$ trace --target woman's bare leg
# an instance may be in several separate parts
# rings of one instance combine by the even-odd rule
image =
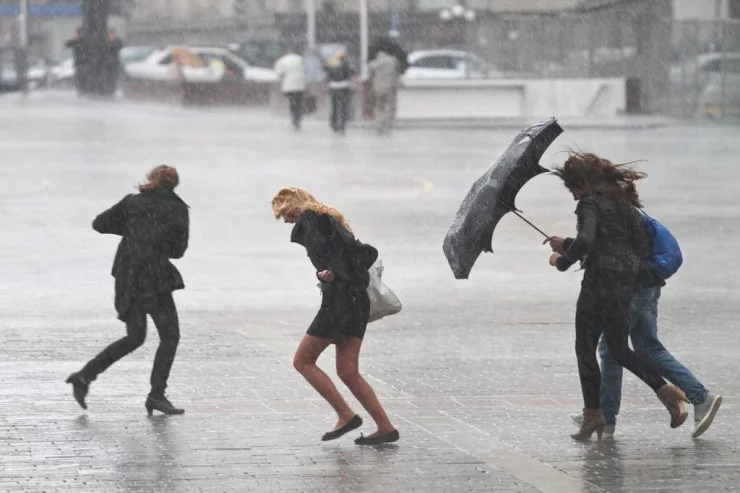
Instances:
[[[329,377],[315,363],[321,354],[332,342],[331,340],[305,335],[295,353],[293,364],[296,369],[318,392],[332,407],[336,412],[339,419],[334,429],[339,429],[351,420],[356,415],[343,398]]]
[[[358,361],[362,340],[355,338],[345,338],[336,345],[337,374],[374,420],[379,430],[368,437],[386,434],[395,429],[379,401],[373,389],[359,373]]]

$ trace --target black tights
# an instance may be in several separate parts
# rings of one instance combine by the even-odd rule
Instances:
[[[576,321],[576,353],[585,408],[596,409],[600,407],[600,370],[596,355],[597,346],[602,330],[609,351],[620,364],[656,391],[666,383],[659,373],[641,356],[632,351],[628,344],[630,306],[634,292],[634,279],[629,273],[616,270],[602,270],[596,271],[587,269],[582,284],[582,288],[577,302]]]

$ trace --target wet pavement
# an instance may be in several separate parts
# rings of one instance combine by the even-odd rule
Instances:
[[[386,139],[366,129],[351,129],[345,137],[333,136],[323,121],[308,121],[300,134],[281,119],[247,110],[211,110],[82,101],[64,97],[33,97],[28,101],[0,100],[0,215],[2,278],[0,285],[0,491],[90,492],[395,491],[595,492],[740,490],[740,334],[736,328],[740,312],[736,249],[740,221],[738,128],[707,124],[674,124],[645,129],[566,128],[541,161],[548,168],[563,161],[567,147],[596,151],[616,161],[644,159],[640,166],[651,175],[640,187],[648,211],[668,225],[680,240],[686,262],[660,299],[660,329],[665,345],[726,401],[711,429],[699,440],[691,440],[691,420],[676,431],[668,427],[668,415],[648,388],[628,374],[616,439],[575,444],[568,416],[582,407],[574,350],[573,318],[580,273],[559,273],[547,265],[548,252],[535,232],[515,217],[506,217],[497,228],[492,255],[481,256],[468,281],[455,281],[442,252],[443,237],[466,190],[516,134],[513,130],[405,129]],[[283,185],[301,185],[345,212],[361,239],[378,247],[386,267],[384,278],[405,304],[400,315],[369,325],[360,368],[375,388],[402,436],[397,444],[378,449],[356,447],[351,436],[325,444],[318,438],[335,423],[330,409],[292,368],[292,353],[320,302],[313,271],[301,248],[289,243],[289,227],[272,219],[268,200]],[[169,397],[188,411],[184,416],[148,418],[143,407],[157,338],[153,326],[146,345],[101,375],[91,388],[88,412],[80,411],[63,379],[124,331],[113,310],[113,279],[108,275],[117,240],[91,231],[92,217],[131,191],[151,166],[162,163],[177,165],[181,175],[180,193],[191,207],[191,246],[178,264],[188,289],[176,293],[183,336],[170,380]],[[542,175],[526,185],[517,202],[528,218],[550,234],[572,234],[575,226],[574,203],[555,177]],[[365,420],[363,433],[373,432],[368,415],[350,399]],[[326,353],[319,364],[331,371],[334,356]]]

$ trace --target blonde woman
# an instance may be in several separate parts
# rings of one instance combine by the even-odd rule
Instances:
[[[304,246],[321,282],[322,296],[321,307],[302,340],[294,356],[294,367],[336,411],[338,420],[333,430],[323,435],[322,441],[334,440],[362,425],[362,420],[348,405],[331,380],[316,364],[318,357],[331,343],[336,345],[337,374],[374,420],[378,430],[367,437],[361,436],[354,441],[359,445],[375,445],[397,441],[399,436],[371,387],[358,372],[358,360],[363,338],[368,321],[370,304],[367,292],[369,280],[368,269],[377,258],[377,250],[356,240],[344,216],[334,208],[320,202],[306,190],[291,187],[281,189],[272,200],[272,208],[276,219],[281,219],[294,225],[290,240]]]

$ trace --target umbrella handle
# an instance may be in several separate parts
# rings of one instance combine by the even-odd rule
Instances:
[[[545,233],[531,222],[523,216],[512,207],[500,200],[499,202],[511,212],[521,219],[530,226],[545,237],[547,240],[551,237]]]

